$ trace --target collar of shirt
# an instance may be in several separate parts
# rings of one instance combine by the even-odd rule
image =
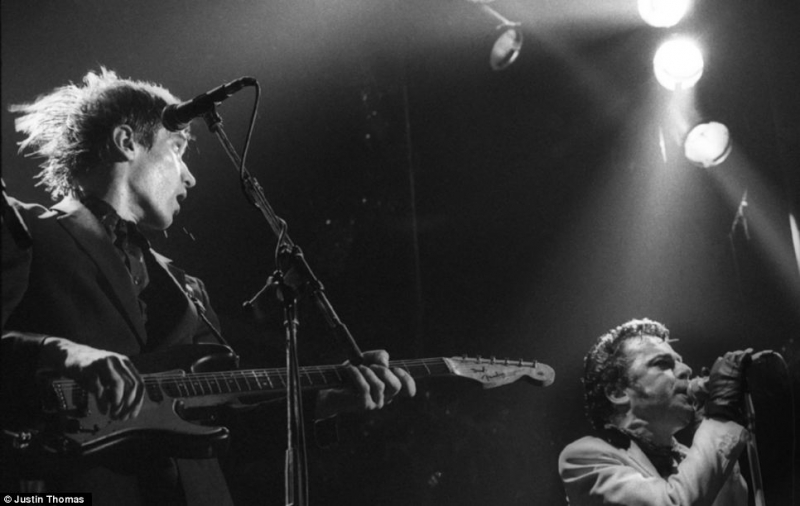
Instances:
[[[605,428],[604,435],[607,442],[619,448],[626,449],[630,448],[630,441],[634,440],[656,468],[662,477],[666,477],[677,472],[677,465],[685,458],[674,437],[670,446],[659,446],[637,437],[634,433],[625,429],[608,424]]]
[[[98,219],[114,243],[118,240],[127,240],[136,245],[144,250],[150,247],[149,241],[142,235],[135,223],[123,220],[112,206],[103,200],[93,196],[89,196],[81,201]]]

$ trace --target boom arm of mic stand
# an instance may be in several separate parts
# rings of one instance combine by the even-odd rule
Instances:
[[[281,247],[285,250],[290,250],[292,257],[292,265],[303,278],[303,282],[308,283],[312,290],[312,294],[317,305],[322,312],[329,327],[345,348],[351,364],[360,365],[363,361],[363,355],[355,340],[346,325],[341,321],[327,297],[324,291],[324,287],[314,275],[299,248],[293,242],[286,231],[286,223],[278,217],[267,200],[259,183],[242,164],[241,159],[227,137],[222,126],[222,120],[215,107],[204,116],[210,131],[216,135],[237,170],[241,170],[242,183],[247,194],[253,204],[260,210],[278,239],[282,243]]]

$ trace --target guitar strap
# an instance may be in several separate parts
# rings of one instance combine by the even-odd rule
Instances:
[[[232,349],[227,341],[209,319],[206,313],[206,309],[203,303],[198,299],[189,285],[184,285],[184,292],[195,307],[198,314],[215,337],[219,342],[219,343]]]

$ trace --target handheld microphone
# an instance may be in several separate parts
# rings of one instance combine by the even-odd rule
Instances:
[[[705,403],[708,398],[709,393],[707,389],[708,376],[700,376],[691,379],[688,384],[687,393],[691,403],[696,406],[699,406]]]
[[[707,368],[702,368],[701,375],[689,380],[687,388],[687,395],[692,403],[696,406],[701,406],[708,400],[709,394],[707,386],[709,379],[709,373]],[[742,370],[741,382],[746,385],[747,372],[751,369],[751,364],[755,363],[761,363],[772,357],[778,357],[782,362],[782,357],[771,350],[765,350],[752,354],[752,350],[748,349],[745,356],[741,360],[740,366]],[[744,387],[745,392],[748,387]]]
[[[256,78],[244,76],[200,95],[190,100],[177,104],[171,104],[166,106],[162,112],[162,122],[165,128],[170,131],[179,131],[187,128],[192,120],[208,112],[217,104],[223,101],[246,86],[252,86],[256,84]]]

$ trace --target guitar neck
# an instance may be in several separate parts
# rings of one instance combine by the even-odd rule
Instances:
[[[286,389],[288,378],[286,369],[248,369],[205,373],[190,373],[182,376],[153,374],[143,375],[148,394],[157,399],[165,394],[170,397],[179,398],[203,396],[278,392]],[[338,365],[302,367],[299,372],[301,387],[305,389],[320,389],[336,387],[345,383],[347,376],[344,366]],[[445,358],[430,358],[414,360],[390,362],[390,366],[405,369],[413,378],[420,378],[451,375],[453,371]]]

